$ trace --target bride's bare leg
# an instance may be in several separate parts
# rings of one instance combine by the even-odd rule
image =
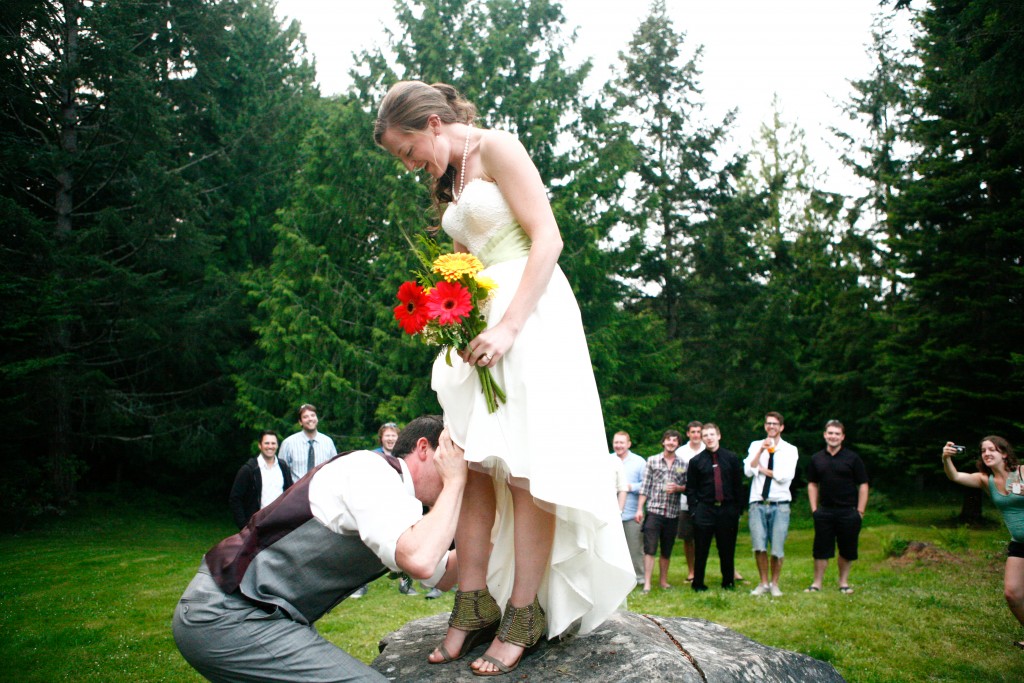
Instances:
[[[555,515],[539,507],[528,490],[515,486],[510,486],[514,508],[514,540],[515,572],[512,591],[509,601],[514,607],[525,607],[531,605],[537,595],[544,572],[549,564],[554,535]],[[508,665],[516,663],[525,649],[518,645],[502,642],[496,638],[485,653]],[[498,671],[494,664],[479,658],[470,666],[481,672]],[[461,573],[461,551],[460,547],[460,569]]]
[[[470,469],[455,537],[458,554],[459,591],[479,590],[486,587],[486,578],[490,549],[490,534],[494,522],[496,502],[493,482],[490,476]],[[466,631],[449,627],[443,645],[452,656],[458,656],[467,635]],[[439,663],[445,660],[439,650],[435,649],[427,658],[432,663]]]

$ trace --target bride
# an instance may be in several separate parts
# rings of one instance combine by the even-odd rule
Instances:
[[[600,404],[579,310],[573,292],[557,263],[563,243],[539,172],[517,137],[505,132],[474,127],[475,108],[450,85],[405,81],[394,84],[381,103],[374,131],[375,141],[412,171],[424,169],[434,178],[433,197],[455,250],[472,252],[486,267],[481,273],[499,284],[489,310],[487,328],[458,353],[464,362],[448,366],[442,354],[434,364],[432,381],[453,440],[464,448],[470,471],[456,534],[460,584],[445,639],[428,658],[434,664],[460,659],[479,643],[493,639],[485,653],[470,664],[474,675],[498,675],[511,671],[544,636],[557,637],[578,622],[581,634],[591,631],[619,606],[636,583],[617,507]],[[488,367],[507,396],[507,402],[489,413],[474,366]]]

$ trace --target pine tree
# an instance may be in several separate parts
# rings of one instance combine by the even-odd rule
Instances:
[[[0,280],[5,312],[0,364],[6,380],[2,406],[16,434],[7,442],[26,471],[13,473],[14,497],[4,499],[23,514],[35,504],[63,504],[74,496],[76,478],[88,466],[99,480],[139,475],[158,485],[175,467],[146,471],[154,458],[174,462],[226,451],[216,439],[233,437],[223,418],[231,386],[221,378],[224,358],[239,341],[217,327],[225,317],[234,317],[232,284],[217,274],[233,262],[224,255],[228,235],[219,219],[242,208],[229,199],[230,174],[204,174],[218,159],[236,163],[246,140],[217,132],[226,108],[212,92],[227,94],[225,60],[257,19],[267,2],[211,3],[194,0],[153,5],[49,0],[45,2],[15,2],[5,8],[3,23],[2,189],[0,201],[6,226],[0,245],[5,265]],[[280,81],[293,94],[308,86],[309,76],[292,71],[293,53],[279,53]],[[250,61],[238,73],[269,73],[271,65]],[[244,109],[237,109],[233,123],[246,127]],[[273,211],[274,206],[249,204],[249,211]]]
[[[356,98],[340,97],[326,103],[301,148],[303,164],[290,190],[292,200],[275,227],[277,242],[269,267],[255,270],[247,282],[251,299],[259,304],[252,327],[258,336],[257,347],[237,360],[238,418],[253,430],[267,424],[286,431],[292,427],[295,407],[307,401],[317,406],[325,433],[330,434],[339,448],[366,447],[377,422],[437,411],[436,401],[429,392],[429,363],[433,358],[426,347],[413,340],[404,339],[391,314],[399,284],[407,278],[413,263],[400,231],[419,230],[424,220],[421,206],[428,204],[424,187],[408,176],[394,174],[394,162],[374,146],[371,133],[373,120]]]
[[[722,368],[731,373],[743,359],[733,353],[742,347],[743,308],[756,292],[750,269],[755,256],[750,246],[758,206],[740,195],[737,185],[743,166],[742,158],[722,158],[718,148],[724,144],[734,116],[730,112],[721,123],[709,124],[702,119],[698,62],[702,51],[699,47],[689,59],[682,58],[683,35],[676,32],[662,2],[655,2],[631,40],[628,52],[620,53],[621,68],[607,90],[608,108],[616,113],[616,120],[632,129],[631,141],[635,149],[635,208],[625,219],[628,244],[637,266],[620,274],[635,285],[637,320],[643,320],[642,311],[651,310],[664,322],[665,336],[676,345],[671,361],[650,370],[659,374],[669,393],[659,428],[699,414],[706,417],[732,415],[727,407],[736,403],[735,394],[721,387]]]
[[[922,32],[917,44],[922,63],[915,106],[922,112],[910,130],[910,140],[919,147],[910,160],[909,177],[891,203],[892,249],[898,260],[905,294],[893,308],[893,330],[882,359],[887,381],[879,389],[880,411],[888,417],[882,424],[892,458],[904,470],[936,470],[936,450],[947,440],[974,444],[985,434],[997,433],[1018,442],[1022,433],[1018,407],[1024,397],[1018,340],[1024,331],[1021,301],[1024,246],[1024,94],[1018,77],[1024,67],[1024,10],[1019,3],[997,0],[936,0],[918,16]]]
[[[898,48],[893,27],[894,18],[880,13],[873,22],[871,46],[868,51],[874,64],[869,77],[851,81],[852,93],[843,110],[855,131],[834,127],[830,129],[841,145],[841,160],[864,184],[865,192],[853,198],[848,210],[847,221],[853,230],[871,240],[872,252],[865,255],[862,273],[888,308],[898,299],[899,263],[890,247],[890,242],[900,237],[890,232],[898,227],[888,220],[889,207],[900,186],[907,183],[908,128],[918,113],[913,110],[913,79],[919,65],[913,51]]]

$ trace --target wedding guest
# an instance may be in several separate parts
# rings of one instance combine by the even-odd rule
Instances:
[[[692,587],[693,591],[706,591],[705,574],[711,543],[714,538],[718,552],[723,588],[732,589],[735,585],[735,549],[738,532],[738,522],[742,509],[742,463],[733,451],[720,447],[721,435],[717,425],[709,422],[702,426],[702,436],[706,449],[691,460],[687,475],[686,489],[694,517],[695,535],[695,563]]]
[[[392,422],[388,422],[381,425],[378,430],[378,447],[374,448],[374,452],[382,453],[388,455],[392,455],[392,450],[399,436],[399,431],[396,423]],[[407,574],[403,573],[398,577],[399,581],[398,592],[404,595],[413,596],[420,594],[413,586],[413,581]],[[363,597],[368,591],[368,586],[363,586],[352,597]],[[440,591],[437,591],[436,597],[440,595]]]
[[[631,451],[631,437],[626,431],[618,431],[613,436],[613,453],[620,461],[625,471],[627,488],[624,501],[621,507],[621,519],[638,585],[642,585],[644,580],[643,542],[639,522],[635,520],[646,463],[642,457]]]
[[[795,476],[798,459],[798,449],[783,439],[781,435],[785,428],[783,416],[776,411],[766,412],[764,426],[767,438],[753,441],[748,448],[748,454],[744,462],[744,474],[752,479],[750,488],[748,521],[755,558],[759,574],[759,584],[751,592],[752,596],[769,593],[776,598],[783,595],[779,585],[784,557],[784,545],[789,529],[791,496],[790,485]],[[769,545],[771,549],[770,562],[768,555]]]
[[[848,583],[852,563],[858,558],[858,540],[869,495],[868,475],[863,462],[857,453],[844,446],[845,432],[843,424],[836,419],[826,422],[824,437],[826,448],[812,455],[807,473],[808,479],[807,492],[815,530],[813,546],[814,580],[806,592],[820,591],[829,559],[835,555],[838,546],[838,581],[840,593],[851,594],[855,591]]]
[[[337,452],[333,440],[328,436],[318,431],[319,418],[316,406],[307,403],[299,407],[298,418],[302,430],[287,437],[281,445],[280,457],[290,469],[295,481],[301,479],[308,471],[332,458]]]
[[[381,425],[378,430],[378,447],[373,451],[390,455],[399,435],[399,430],[397,424],[393,422],[388,422]]]
[[[980,443],[981,454],[977,462],[978,472],[966,473],[957,471],[953,458],[959,452],[953,442],[947,442],[942,451],[942,460],[945,473],[950,480],[967,487],[982,489],[988,492],[1011,535],[1004,572],[1004,597],[1011,612],[1020,624],[1024,627],[1024,478],[1024,474],[1011,446],[1004,438],[997,436],[986,436]],[[1016,647],[1024,649],[1024,639],[1013,642]]]
[[[685,489],[685,466],[676,456],[682,436],[677,430],[669,429],[664,432],[662,440],[663,451],[647,459],[635,520],[641,522],[644,542],[644,575],[643,594],[650,593],[655,555],[659,553],[659,585],[664,590],[672,588],[668,582],[669,568],[677,531],[680,495]]]
[[[246,461],[238,470],[229,497],[229,504],[236,526],[241,530],[256,511],[268,505],[293,484],[290,469],[277,458],[278,438],[276,432],[265,430],[260,433],[258,442],[260,455]]]

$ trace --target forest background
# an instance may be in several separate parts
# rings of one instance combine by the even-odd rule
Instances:
[[[700,88],[701,54],[655,0],[600,93],[583,92],[589,65],[569,66],[563,56],[573,33],[553,0],[431,0],[395,2],[396,29],[385,46],[358,53],[349,92],[321,98],[299,24],[278,22],[270,0],[6,0],[0,19],[0,311],[0,405],[9,456],[0,475],[0,505],[14,527],[72,504],[83,490],[145,488],[201,499],[223,498],[258,429],[297,430],[295,407],[311,401],[340,450],[373,445],[377,425],[439,410],[428,384],[432,350],[402,333],[392,318],[395,292],[414,264],[401,234],[436,226],[424,178],[413,176],[371,143],[375,106],[390,84],[401,78],[454,82],[480,109],[479,125],[513,130],[530,152],[548,188],[565,244],[560,262],[579,298],[609,433],[629,430],[637,453],[656,453],[662,431],[696,418],[720,424],[726,445],[738,451],[758,435],[765,410],[786,415],[786,436],[806,456],[820,448],[823,422],[838,417],[881,488],[924,490],[939,478],[938,449],[947,439],[973,446],[991,432],[1021,443],[1024,396],[1024,282],[1024,7],[1016,0],[883,1],[870,43],[873,71],[853,78],[844,109],[850,126],[833,131],[844,162],[864,183],[862,193],[825,192],[799,129],[773,111],[750,150],[726,153],[733,116],[707,121]],[[912,12],[917,37],[909,50],[897,48],[887,24],[895,12]]]

